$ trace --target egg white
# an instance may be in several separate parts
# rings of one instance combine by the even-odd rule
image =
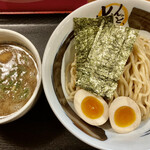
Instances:
[[[137,104],[131,99],[128,97],[123,96],[116,98],[111,104],[109,108],[109,117],[110,123],[112,127],[114,130],[115,131],[119,133],[127,133],[132,131],[138,127],[140,125],[141,121],[141,113],[139,108]],[[119,108],[123,106],[127,106],[131,107],[134,111],[136,115],[136,119],[135,120],[130,126],[124,127],[120,127],[117,125],[116,124],[114,120],[114,115],[116,111]]]
[[[108,106],[105,100],[102,99],[104,98],[98,97],[82,89],[81,89],[78,91],[77,92],[74,97],[74,106],[77,114],[86,122],[91,125],[98,126],[104,124],[108,119]],[[81,104],[85,97],[86,98],[87,96],[91,96],[94,97],[101,102],[104,108],[104,112],[103,113],[99,118],[93,119],[87,117],[83,112],[81,108]]]

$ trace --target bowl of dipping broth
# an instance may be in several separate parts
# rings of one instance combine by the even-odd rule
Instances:
[[[24,36],[17,32],[11,30],[5,29],[0,29],[0,124],[11,122],[21,117],[25,114],[30,110],[37,100],[40,93],[41,81],[41,60],[38,52],[34,45]]]
[[[44,54],[42,65],[42,73],[43,85],[46,96],[50,106],[61,123],[74,135],[82,141],[98,149],[117,150],[145,150],[150,149],[150,74],[150,2],[145,0],[98,0],[87,4],[77,9],[67,16],[57,27],[51,36],[47,44]]]

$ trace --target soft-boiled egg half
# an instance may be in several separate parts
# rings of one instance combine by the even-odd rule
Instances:
[[[74,97],[74,106],[77,113],[84,121],[91,125],[98,126],[104,124],[108,119],[108,106],[105,100],[102,99],[104,98],[98,97],[82,89],[78,90],[80,91],[77,91]]]
[[[110,123],[112,127],[114,130],[115,131],[119,133],[127,133],[131,131],[132,131],[138,127],[141,121],[141,113],[139,108],[137,104],[131,99],[128,97],[123,96],[116,98],[111,104],[109,108],[109,115]]]

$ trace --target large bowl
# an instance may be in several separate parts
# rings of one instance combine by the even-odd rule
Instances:
[[[150,38],[149,30],[148,26],[150,26],[146,20],[150,15],[150,2],[142,0],[98,0],[85,5],[79,8],[67,16],[58,26],[53,33],[48,42],[45,51],[43,59],[42,70],[42,77],[44,89],[46,96],[50,106],[57,117],[64,126],[74,135],[82,141],[96,148],[100,149],[127,150],[125,149],[132,150],[134,149],[139,150],[145,150],[150,149],[150,120],[144,121],[140,124],[140,127],[132,132],[125,134],[120,134],[116,133],[108,126],[103,127],[105,133],[101,129],[90,127],[86,124],[74,113],[73,109],[72,104],[66,101],[65,80],[65,69],[66,65],[70,62],[73,57],[74,52],[70,51],[70,42],[73,38],[72,34],[73,28],[73,17],[95,17],[98,15],[106,15],[109,11],[109,14],[113,13],[115,16],[115,23],[126,26],[131,25],[129,26],[144,30],[141,32]],[[143,22],[138,20],[140,17],[145,19]],[[103,13],[101,12],[103,7]],[[107,138],[106,140],[105,134]]]
[[[37,84],[34,90],[32,95],[25,105],[15,112],[10,114],[10,115],[5,116],[0,118],[0,124],[3,124],[8,123],[14,121],[18,119],[27,113],[34,105],[38,99],[39,94],[40,96],[41,82],[42,79],[41,74],[42,74],[41,67],[41,59],[39,55],[38,51],[29,39],[28,39],[23,35],[15,31],[7,29],[0,29],[0,43],[5,43],[18,44],[27,48],[33,55],[37,64],[38,75],[38,79]]]

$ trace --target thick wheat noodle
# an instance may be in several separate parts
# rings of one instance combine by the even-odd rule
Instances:
[[[76,84],[76,63],[74,58],[74,61],[66,67],[66,81],[65,79],[66,83],[66,91],[68,95],[67,99],[71,101],[73,101],[74,96],[76,92],[77,91],[81,88],[77,87],[76,88],[75,82]],[[68,80],[70,77],[70,81]],[[68,74],[69,71],[69,76]]]
[[[141,111],[142,120],[143,119],[147,119],[150,115],[150,40],[146,40],[148,39],[142,37],[138,37],[134,45],[133,50],[124,69],[124,71],[120,78],[118,82],[118,86],[114,94],[114,97],[110,100],[110,104],[113,99],[118,97],[119,96],[127,96],[133,99],[138,105]],[[74,61],[68,70],[66,68],[66,74],[70,69],[70,81],[66,80],[66,90],[69,96],[69,100],[73,100],[73,98],[78,89],[80,88],[75,86],[76,76],[76,62]]]
[[[126,86],[124,86],[124,91],[128,91],[128,94],[124,96],[128,96],[134,100],[139,106],[141,111],[142,117],[142,119],[146,119],[146,118],[150,117],[150,75],[150,59],[149,61],[150,55],[150,41],[140,37],[138,37],[137,40],[134,45],[133,51],[130,56],[128,62],[129,64],[131,61],[130,69],[128,69],[124,70],[123,75],[121,75],[116,92],[118,94],[114,94],[114,98],[115,98],[124,94],[125,93],[121,92],[123,90],[119,90],[122,85],[128,83],[128,87]],[[127,82],[123,81],[123,80],[122,76],[126,77],[123,79],[127,80]]]

